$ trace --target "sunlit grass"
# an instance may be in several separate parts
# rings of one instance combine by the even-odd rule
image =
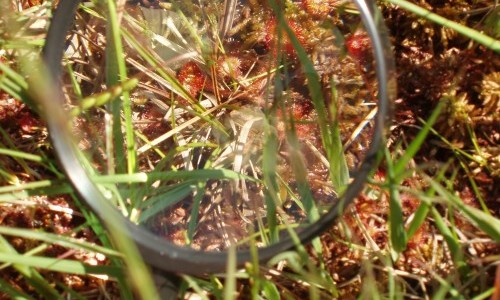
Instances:
[[[310,222],[320,218],[321,209],[316,206],[305,178],[297,178],[305,182],[297,193],[277,172],[279,138],[275,130],[276,120],[272,112],[263,115],[263,131],[262,178],[223,166],[221,157],[230,146],[211,142],[203,130],[210,126],[226,139],[233,133],[216,113],[227,107],[220,104],[208,109],[198,102],[148,47],[144,47],[134,36],[131,29],[120,27],[119,11],[115,11],[114,2],[106,1],[109,23],[107,55],[110,59],[106,68],[108,87],[87,97],[81,89],[78,72],[67,66],[73,92],[79,101],[69,112],[74,117],[89,116],[95,111],[111,113],[113,121],[107,134],[106,155],[112,158],[105,172],[94,172],[92,179],[114,195],[118,207],[135,222],[144,223],[167,207],[193,195],[192,205],[185,235],[186,244],[191,244],[195,236],[204,194],[211,179],[227,182],[255,182],[265,187],[266,215],[256,219],[260,226],[243,241],[253,251],[252,262],[240,269],[236,265],[236,247],[229,246],[227,270],[224,275],[210,274],[205,278],[184,276],[180,292],[183,297],[194,294],[201,298],[231,299],[248,292],[254,298],[279,299],[283,297],[298,298],[293,288],[306,292],[310,299],[342,297],[340,290],[350,283],[340,283],[324,258],[332,250],[318,238],[313,241],[312,257],[306,245],[299,244],[295,231],[299,226],[289,224],[280,204],[289,196],[305,214]],[[360,251],[362,264],[356,277],[361,286],[360,299],[401,299],[415,293],[404,278],[411,278],[423,286],[432,280],[439,283],[437,290],[420,291],[437,299],[452,297],[459,299],[473,279],[484,275],[468,264],[471,257],[466,249],[475,237],[475,232],[457,232],[456,213],[483,233],[477,238],[500,243],[500,222],[490,211],[477,190],[481,210],[464,204],[453,188],[457,173],[449,164],[438,165],[436,173],[429,173],[429,167],[414,161],[432,132],[451,147],[455,147],[432,128],[442,110],[439,104],[412,141],[383,151],[385,158],[380,167],[385,169],[386,179],[380,182],[373,178],[364,194],[374,194],[375,206],[388,199],[387,231],[390,242],[380,248],[371,235],[374,228],[365,223],[356,209],[351,210],[356,225],[351,229],[362,234],[343,232],[336,240],[353,252]],[[71,186],[45,148],[37,148],[36,154],[17,149],[16,144],[2,129],[0,205],[7,207],[54,207],[38,201],[37,197],[70,194],[85,222],[78,230],[90,227],[98,239],[98,244],[40,230],[0,226],[0,269],[12,266],[38,295],[50,299],[60,299],[61,286],[57,287],[42,275],[46,271],[84,275],[104,275],[117,282],[123,299],[133,299],[136,292],[146,299],[153,299],[157,296],[147,269],[136,251],[126,252],[128,240],[110,233],[88,208],[80,204]],[[301,63],[306,70],[308,88],[316,109],[326,160],[330,167],[330,183],[340,195],[350,180],[338,122],[328,117],[337,114],[337,105],[326,106],[321,94],[320,79],[306,52],[285,20],[278,14],[280,25],[291,41]],[[134,127],[131,93],[141,84],[145,77],[159,81],[170,94],[182,97],[188,104],[172,104],[170,119],[175,117],[174,109],[182,109],[186,122],[174,126],[157,139],[151,140]],[[455,270],[444,276],[433,270],[430,261],[422,267],[428,275],[416,275],[398,269],[398,262],[426,220],[435,226],[434,241],[439,246],[433,251],[449,253]],[[36,111],[28,92],[29,86],[23,73],[11,64],[0,61],[0,89],[28,104]],[[297,244],[297,250],[281,253],[265,266],[259,266],[256,241],[268,244],[279,240],[280,231],[288,231]],[[92,266],[80,261],[45,256],[43,251],[51,245],[58,245],[74,250],[104,254],[109,261],[109,265]],[[213,149],[213,154],[195,170],[171,163],[174,157],[182,157],[184,164],[189,166],[197,150]],[[144,76],[128,76],[126,67],[133,61],[123,53],[125,46],[137,51]],[[6,236],[38,241],[38,247],[31,252],[21,253],[15,250]],[[451,27],[496,51],[498,43],[473,31],[452,25]],[[0,290],[13,298],[30,298],[27,292],[20,290],[4,279],[0,279]],[[140,161],[152,152],[162,157],[152,171],[140,170]],[[420,203],[410,217],[406,216],[401,195],[413,195]],[[471,182],[475,179],[464,162],[474,159],[468,152],[457,148],[455,152]],[[440,24],[451,24],[443,19],[409,6],[403,6]],[[296,126],[292,119],[288,143],[298,149]],[[295,170],[303,170],[300,151],[291,152]],[[273,76],[285,67],[280,66],[246,81]],[[3,159],[11,159],[21,166],[23,173],[11,168]],[[493,295],[493,288],[481,292],[475,299],[484,299]],[[160,146],[172,137],[176,143],[169,150]],[[12,40],[6,49],[18,48],[27,46]],[[121,22],[138,23],[131,16],[123,14]],[[410,189],[404,184],[413,180],[418,181],[417,189]],[[83,10],[97,17],[103,17],[90,6]],[[189,139],[187,129],[195,127],[193,139]],[[71,294],[80,295],[65,285],[62,289]],[[130,280],[140,279],[141,284],[129,285]],[[198,48],[204,44],[201,38],[196,38]],[[87,156],[89,168],[93,168],[91,157]],[[203,61],[205,57],[196,53],[197,60]],[[406,5],[403,1],[391,1],[395,4]],[[156,187],[158,181],[170,183]],[[246,123],[249,131],[255,124]],[[43,44],[40,40],[30,46]],[[240,140],[248,142],[248,135]]]

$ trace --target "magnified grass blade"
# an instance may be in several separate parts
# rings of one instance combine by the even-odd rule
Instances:
[[[350,175],[346,159],[344,153],[344,148],[342,143],[339,125],[337,103],[338,103],[336,86],[333,77],[331,82],[332,94],[332,99],[330,107],[331,115],[334,119],[331,129],[332,140],[331,141],[331,149],[327,150],[329,161],[329,165],[331,169],[330,173],[332,182],[339,195],[340,195],[349,182]]]
[[[202,183],[198,183],[197,186],[196,191],[196,195],[194,196],[191,214],[188,225],[187,234],[188,241],[190,244],[193,239],[196,227],[198,223],[199,214],[199,210],[200,204],[202,199],[205,194],[204,189],[205,191],[206,184]]]
[[[272,126],[267,122],[265,122],[265,139],[266,139],[263,150],[263,178],[266,188],[264,192],[266,207],[267,227],[269,230],[269,236],[267,236],[263,230],[265,228],[260,228],[261,234],[264,241],[271,243],[278,241],[278,227],[277,229],[278,221],[276,215],[276,207],[281,205],[280,193],[276,169],[277,163],[277,148],[278,150],[277,137]]]
[[[226,275],[225,273],[226,278],[224,288],[224,299],[236,299],[237,295],[236,290],[236,273],[237,269],[236,262],[236,256],[237,250],[235,246],[228,247],[228,259],[226,265]]]
[[[125,92],[129,92],[137,86],[139,81],[135,78],[132,78],[111,87],[107,90],[101,93],[95,94],[91,96],[84,98],[80,101],[78,106],[73,108],[70,113],[73,116],[77,116],[88,109],[101,106],[115,100],[118,97],[122,96]]]
[[[212,180],[221,180],[225,179],[228,180],[232,179],[257,181],[257,179],[226,169],[199,169],[195,170],[185,170],[171,171],[143,173],[138,173],[127,175],[128,174],[105,175],[97,175],[91,176],[96,183],[103,184],[130,183],[144,183],[149,182],[151,183],[158,180],[168,181],[169,180],[199,180],[203,181]]]
[[[168,207],[183,200],[194,191],[196,190],[195,182],[191,181],[176,186],[167,192],[151,198],[142,205],[144,207],[140,216],[137,222],[141,223],[156,215],[163,210]]]
[[[121,173],[126,172],[130,174],[136,170],[136,154],[132,123],[132,115],[130,98],[128,92],[123,91],[122,96],[111,101],[111,107],[113,118],[113,135],[117,166],[116,172]],[[127,74],[124,54],[120,31],[120,23],[115,1],[106,1],[107,4],[108,22],[106,38],[107,38],[106,56],[106,80],[109,87],[114,86],[127,79]],[[126,156],[122,146],[124,143],[122,128],[122,121],[121,117],[122,109],[124,114],[126,142]]]

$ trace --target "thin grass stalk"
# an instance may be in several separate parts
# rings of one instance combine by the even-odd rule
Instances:
[[[228,259],[226,265],[225,281],[224,290],[224,299],[236,299],[237,294],[236,293],[236,274],[237,270],[236,261],[236,254],[237,248],[233,245],[228,248]]]
[[[18,253],[3,236],[0,235],[0,262],[6,262],[13,263],[13,268],[17,271],[26,279],[27,283],[33,287],[38,293],[47,299],[62,299],[58,292],[48,283],[38,271],[30,266],[25,264],[25,260],[21,259],[13,261],[8,259],[12,256],[18,257],[19,256],[26,258],[25,256],[17,254]],[[34,267],[38,267],[36,264]]]
[[[35,300],[32,297],[20,290],[16,289],[10,284],[1,278],[0,279],[0,290],[8,296],[10,296],[10,299],[21,300]]]
[[[129,135],[132,130],[130,99],[128,93],[123,93],[121,97],[115,98],[111,103],[111,109],[113,117],[113,134],[114,148],[116,157],[115,160],[117,163],[116,170],[107,170],[113,174],[114,172],[121,173],[133,173],[136,168],[135,150],[133,134]],[[120,33],[120,23],[115,1],[107,0],[105,4],[108,16],[107,17],[108,21],[106,29],[106,80],[108,87],[116,85],[127,78],[126,67]],[[122,116],[121,118],[122,108],[124,114],[126,134],[126,138],[124,140],[122,130]],[[122,146],[126,140],[126,154]]]
[[[389,186],[388,186],[390,195],[389,204],[389,224],[390,228],[389,233],[392,247],[395,251],[399,253],[405,250],[407,245],[407,235],[404,227],[404,223],[402,206],[399,192],[397,188],[398,181],[396,181],[393,162],[388,149],[384,149],[387,166],[387,178]]]
[[[385,0],[385,1],[401,7],[421,17],[440,25],[450,28],[463,35],[491,49],[496,52],[500,52],[500,41],[495,39],[480,32],[467,26],[463,25],[447,19],[441,16],[431,12],[419,6],[409,2],[405,0]]]

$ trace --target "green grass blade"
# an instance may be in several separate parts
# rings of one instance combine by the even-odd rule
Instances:
[[[20,256],[25,258],[27,256],[19,255],[17,252],[4,237],[0,235],[0,263],[1,262],[13,263],[14,269],[19,272],[32,287],[41,295],[47,299],[62,299],[58,292],[43,278],[39,272],[29,266],[22,263],[22,259],[15,262],[9,261],[2,261],[1,256],[7,256],[5,257],[16,256],[14,257]]]
[[[10,149],[0,148],[0,155],[6,155],[15,158],[20,158],[20,159],[32,161],[37,162],[42,162],[43,158],[37,155],[32,154]]]
[[[237,269],[236,260],[236,256],[237,250],[235,246],[231,246],[228,250],[228,259],[226,265],[225,283],[224,288],[224,299],[236,299],[237,295],[236,290],[236,273]]]
[[[414,213],[413,221],[409,224],[407,232],[407,239],[411,239],[426,219],[431,207],[430,204],[426,203],[427,202],[422,202]]]
[[[11,298],[8,299],[17,300],[33,300],[35,299],[22,291],[18,290],[13,287],[7,282],[1,278],[0,279],[0,291],[1,291],[6,294]]]
[[[401,7],[421,17],[438,24],[452,29],[461,34],[491,49],[496,52],[500,52],[500,41],[495,39],[480,32],[474,29],[447,19],[410,2],[403,0],[385,0],[385,1]]]
[[[407,233],[408,239],[411,239],[426,219],[431,207],[431,203],[428,201],[422,201],[418,208],[414,213],[413,219],[408,227]],[[445,180],[444,176],[449,167],[446,166],[441,169],[435,177],[439,180]],[[435,190],[431,187],[425,192],[425,196],[430,197],[435,197]]]
[[[205,121],[221,131],[224,135],[228,136],[229,135],[226,130],[224,125],[216,118],[212,117],[212,114],[206,114],[207,110],[199,104],[197,99],[195,99],[189,94],[181,83],[177,79],[177,78],[165,70],[164,66],[150,53],[150,51],[140,44],[133,36],[133,35],[125,30],[122,33],[125,39],[138,53],[155,71],[165,81],[168,86],[168,90],[172,91],[189,102],[191,110],[189,112]],[[185,107],[186,111],[189,108]]]
[[[277,242],[279,233],[277,228],[278,222],[276,215],[276,208],[281,205],[280,189],[278,181],[276,168],[277,164],[278,142],[277,136],[273,126],[269,123],[273,121],[270,116],[264,123],[265,140],[263,150],[262,159],[263,181],[265,185],[264,195],[266,207],[267,227],[269,230],[269,236],[265,235],[264,228],[259,228],[261,233],[262,239],[267,243]]]
[[[333,77],[331,81],[332,98],[330,108],[330,113],[334,120],[331,129],[332,141],[329,158],[330,168],[331,169],[330,173],[332,178],[332,182],[338,193],[341,194],[344,188],[349,182],[350,176],[346,158],[344,154],[344,148],[342,144],[337,109],[338,95],[335,82]],[[332,160],[333,158],[337,158],[333,161]]]
[[[337,191],[340,192],[344,189],[343,181],[348,181],[347,170],[347,166],[343,152],[343,149],[338,130],[338,124],[333,126],[329,123],[328,112],[322,92],[321,81],[319,76],[312,62],[308,56],[306,51],[285,19],[283,12],[279,9],[275,1],[269,1],[279,21],[280,28],[284,29],[296,52],[307,80],[307,85],[311,99],[318,117],[318,122],[321,134],[323,146],[325,150],[327,158],[330,163],[330,176],[334,184]],[[335,106],[331,109],[335,112]],[[335,177],[338,179],[334,181]]]
[[[28,84],[24,78],[19,74],[15,71],[2,62],[0,60],[0,71],[2,72],[2,76],[0,78],[3,82],[4,78],[10,78],[14,83],[24,90],[28,90]]]
[[[188,241],[190,244],[193,239],[196,227],[198,225],[199,211],[200,204],[205,194],[205,190],[206,184],[199,182],[201,183],[197,183],[196,194],[194,197],[188,225],[187,234]]]
[[[465,204],[463,202],[459,197],[448,191],[433,179],[427,177],[427,180],[431,186],[435,189],[438,194],[454,206],[473,223],[482,230],[486,233],[497,242],[500,242],[500,220],[480,210]]]
[[[0,253],[0,262],[9,263],[16,265],[21,265],[29,267],[44,269],[57,272],[77,274],[79,275],[96,274],[105,274],[112,277],[116,277],[121,275],[121,269],[113,266],[97,266],[87,265],[79,261],[46,257],[34,256],[28,256],[16,254]]]
[[[228,180],[232,179],[243,180],[256,181],[256,179],[227,169],[199,169],[195,170],[185,170],[171,171],[143,173],[136,173],[128,175],[127,174],[107,175],[96,175],[92,176],[93,181],[99,184],[135,183],[140,183],[153,182],[158,180],[162,180],[166,181],[171,180],[198,180],[202,181],[213,180]]]
[[[385,156],[387,164],[387,178],[389,187],[390,197],[389,201],[390,205],[389,218],[390,228],[389,232],[391,243],[395,251],[400,252],[405,251],[407,243],[408,240],[404,225],[403,213],[402,208],[400,196],[397,187],[398,183],[395,178],[394,168],[390,154],[388,149],[385,149]]]
[[[137,222],[141,223],[147,220],[163,210],[169,206],[170,206],[181,201],[191,194],[196,188],[193,181],[185,183],[176,186],[167,192],[151,198],[146,201],[142,206],[141,213]]]
[[[209,299],[206,294],[200,286],[196,281],[195,279],[189,276],[185,275],[183,275],[182,278],[186,281],[190,288],[192,288],[202,300],[209,300]]]
[[[133,78],[124,81],[118,84],[111,87],[107,90],[101,93],[91,95],[91,96],[84,98],[80,101],[78,106],[73,108],[70,113],[73,116],[77,116],[84,111],[88,110],[88,109],[101,106],[115,100],[118,97],[122,95],[126,92],[128,92],[135,88],[138,84],[139,80],[135,78]]]
[[[128,92],[124,92],[120,98],[115,98],[111,103],[111,107],[113,118],[113,137],[117,163],[116,172],[121,173],[133,173],[136,168],[136,158],[132,124],[130,100]],[[116,86],[122,81],[126,80],[127,76],[125,60],[120,32],[120,23],[115,1],[107,0],[106,5],[108,15],[107,18],[108,20],[106,38],[107,38],[106,47],[106,79],[108,87]],[[124,140],[122,130],[122,121],[121,117],[122,107],[125,121],[126,141],[127,156],[123,149]]]
[[[432,113],[427,122],[424,123],[424,127],[420,130],[409,146],[405,150],[404,154],[394,163],[394,168],[393,170],[396,182],[400,182],[403,178],[405,169],[408,163],[417,153],[424,142],[429,132],[434,124],[438,118],[444,106],[445,105],[443,101],[440,101]]]
[[[280,294],[280,293],[277,287],[273,282],[268,280],[264,280],[262,283],[262,290],[263,294],[265,297],[265,299],[276,300],[277,300],[281,299]]]
[[[289,147],[289,156],[290,165],[292,169],[295,176],[295,183],[296,181],[301,202],[310,221],[313,222],[318,220],[320,216],[312,194],[311,189],[308,182],[307,177],[308,172],[297,136],[293,127],[291,131],[287,133],[287,140]]]
[[[123,256],[117,251],[111,249],[86,242],[82,241],[78,239],[67,237],[63,235],[27,229],[15,228],[10,227],[0,226],[0,234],[21,237],[27,239],[39,240],[44,242],[57,244],[66,247],[75,249],[91,251],[92,252],[101,253],[108,256],[121,257]]]
[[[82,91],[80,83],[79,83],[72,66],[71,64],[68,64],[66,68],[68,73],[69,78],[70,78],[73,89],[73,91],[75,94],[78,100],[81,100],[83,97]]]
[[[69,184],[61,181],[55,180],[41,180],[39,181],[29,182],[24,184],[4,186],[0,187],[0,194],[20,191],[27,190],[35,190],[41,188],[47,188],[51,187],[52,188],[56,187],[60,188],[64,188],[68,187],[69,189]]]
[[[464,254],[461,248],[460,243],[457,238],[446,224],[444,220],[435,207],[431,207],[431,213],[434,219],[436,226],[443,236],[447,244],[451,254],[456,267],[463,276],[467,276],[469,272],[469,268],[464,260]]]

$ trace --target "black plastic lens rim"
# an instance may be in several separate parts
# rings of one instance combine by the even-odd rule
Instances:
[[[60,1],[52,19],[43,53],[43,58],[57,90],[53,91],[50,96],[40,100],[46,115],[47,126],[58,158],[67,176],[82,199],[112,232],[120,231],[130,237],[137,245],[145,261],[154,268],[169,272],[197,275],[224,271],[229,252],[206,252],[177,246],[157,236],[126,219],[104,196],[90,178],[88,173],[80,162],[79,155],[68,126],[67,114],[63,109],[63,91],[59,83],[61,75],[63,56],[67,37],[74,21],[77,9],[81,1]],[[378,109],[375,119],[374,132],[371,145],[353,180],[346,190],[342,198],[320,219],[297,234],[302,244],[308,242],[331,226],[361,191],[369,173],[375,167],[378,152],[384,141],[386,123],[390,110],[390,105],[395,89],[394,64],[392,58],[391,49],[382,17],[375,4],[360,0],[353,0],[358,7],[367,32],[371,39],[376,63],[376,72],[378,83]],[[290,236],[277,243],[258,250],[258,259],[263,263],[279,253],[293,248],[296,244]],[[249,250],[236,252],[237,265],[242,266],[252,258]],[[117,224],[108,220],[121,220]]]

